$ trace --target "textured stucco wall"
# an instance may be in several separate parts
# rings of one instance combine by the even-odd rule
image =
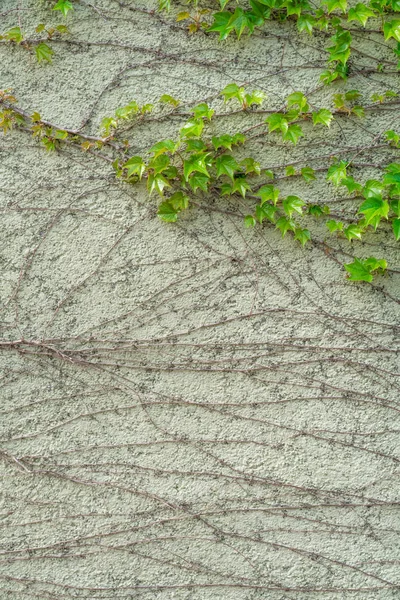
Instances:
[[[399,437],[398,310],[399,275],[393,272],[370,286],[346,283],[341,265],[351,254],[385,256],[394,270],[399,257],[391,234],[368,235],[361,245],[331,239],[335,254],[310,245],[304,249],[268,227],[248,232],[234,213],[247,211],[228,199],[204,198],[215,210],[193,209],[176,225],[163,224],[155,218],[156,201],[147,199],[145,191],[116,182],[106,162],[71,149],[48,154],[24,132],[0,138],[1,267],[0,426],[1,449],[0,600],[146,598],[188,600],[400,599]],[[318,78],[324,64],[323,37],[299,38],[290,25],[270,25],[265,35],[219,45],[214,36],[190,36],[172,21],[136,9],[153,7],[151,2],[98,0],[79,4],[69,22],[71,43],[54,42],[53,65],[38,65],[28,52],[0,44],[0,88],[13,87],[20,106],[62,126],[97,133],[100,119],[131,100],[154,102],[167,92],[190,104],[207,99],[219,110],[224,110],[216,94],[234,80],[268,92],[268,107],[280,107],[286,95],[300,88],[319,107],[331,102],[333,89],[320,88]],[[318,158],[343,148],[369,146],[380,132],[393,127],[399,115],[397,106],[389,110],[368,112],[364,121],[338,119],[328,131],[316,132],[293,149],[272,136],[255,138],[246,149],[267,168],[295,160],[319,168]],[[362,89],[367,94],[397,87],[396,77],[368,71],[374,56],[391,62],[392,56],[373,35],[358,39],[352,77],[343,89]],[[58,22],[44,2],[1,0],[2,31],[19,22],[29,32],[40,22]],[[151,143],[175,135],[184,118],[167,119],[158,114],[127,133],[134,152],[144,151]],[[279,187],[313,201],[330,203],[338,214],[351,203],[324,181],[323,172],[312,185],[282,178]],[[363,179],[379,175],[372,165],[394,161],[394,149],[377,148],[360,154],[357,175]],[[256,122],[253,114],[238,114],[233,128],[242,129]],[[3,343],[24,338],[28,342],[13,349]],[[227,126],[222,117],[212,126],[223,132]],[[315,236],[320,242],[326,237],[322,223]]]

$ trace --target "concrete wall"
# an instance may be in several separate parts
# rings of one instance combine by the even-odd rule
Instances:
[[[1,464],[2,484],[0,574],[0,600],[67,599],[290,600],[399,599],[399,487],[398,272],[377,279],[373,285],[348,283],[342,265],[351,255],[385,257],[395,271],[398,253],[391,233],[369,234],[361,245],[329,237],[330,251],[317,244],[303,248],[268,227],[245,231],[240,214],[248,212],[245,203],[209,196],[175,225],[161,223],[155,216],[157,201],[148,199],[144,189],[117,182],[107,162],[70,148],[49,154],[23,131],[0,138],[1,260]],[[166,92],[189,104],[208,99],[218,111],[225,110],[216,96],[226,84],[236,81],[268,92],[267,108],[279,108],[289,92],[303,90],[317,108],[330,104],[333,92],[361,88],[366,104],[371,93],[397,87],[396,76],[374,72],[376,61],[393,60],[376,34],[357,38],[350,81],[335,88],[321,88],[318,77],[325,64],[325,36],[298,37],[291,24],[266,26],[264,34],[220,44],[213,35],[188,36],[184,24],[146,12],[155,3],[136,0],[82,0],[69,20],[70,43],[53,42],[54,63],[38,65],[28,51],[0,44],[0,88],[13,87],[20,106],[62,126],[97,134],[100,120],[131,100],[154,103]],[[364,120],[338,118],[329,130],[310,130],[295,149],[273,136],[253,138],[245,150],[267,167],[295,161],[318,168],[329,165],[328,154],[357,155],[354,175],[363,180],[380,174],[374,166],[396,160],[395,150],[378,146],[377,135],[398,122],[398,108],[368,112]],[[354,214],[354,203],[326,182],[323,170],[312,185],[282,178],[278,187],[311,201],[328,203],[337,214]],[[32,0],[2,0],[2,31],[19,22],[29,34],[39,22],[61,22],[45,5]],[[136,154],[154,142],[175,135],[185,118],[167,118],[159,107],[153,116],[126,133]],[[261,117],[241,113],[234,119],[217,118],[214,131],[248,128]],[[317,242],[327,239],[323,223],[312,226]],[[4,342],[24,339],[13,348]]]

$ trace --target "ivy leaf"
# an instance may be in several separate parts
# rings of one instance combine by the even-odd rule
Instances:
[[[159,195],[163,196],[163,191],[165,187],[171,187],[167,179],[161,174],[154,174],[150,173],[148,177],[147,186],[148,191],[150,196],[156,190],[159,194]]]
[[[364,214],[365,220],[367,225],[370,224],[376,229],[382,217],[387,219],[389,211],[389,205],[387,201],[380,198],[369,198],[360,206],[359,213]]]
[[[388,39],[393,38],[397,41],[400,42],[400,20],[391,20],[393,21],[388,21],[384,24],[383,28],[385,40],[390,40]]]
[[[187,182],[189,177],[193,172],[203,173],[208,179],[210,176],[207,170],[207,159],[211,154],[199,153],[191,156],[186,160],[184,160],[184,177]]]
[[[351,224],[346,228],[344,229],[344,233],[349,241],[353,239],[361,239],[363,233],[363,229],[356,224]]]
[[[330,221],[327,221],[326,225],[331,233],[332,233],[336,231],[343,231],[343,224],[344,223],[333,220],[328,220]]]
[[[380,181],[376,180],[368,180],[365,184],[363,190],[363,194],[366,199],[371,198],[381,197],[383,189],[383,185]]]
[[[179,211],[187,209],[189,205],[189,198],[180,191],[176,191],[169,199],[168,202],[172,205],[174,209]]]
[[[123,168],[126,168],[128,172],[127,174],[128,178],[132,177],[134,175],[141,179],[146,169],[146,166],[141,156],[134,156],[129,159],[123,166]]]
[[[308,104],[307,99],[302,92],[298,91],[291,94],[287,97],[287,104],[288,108],[292,107],[293,106],[298,106],[298,107],[301,112],[306,111],[308,111],[309,107]]]
[[[307,242],[312,238],[308,229],[296,228],[294,232],[294,238],[300,242],[303,247],[304,247]]]
[[[375,12],[364,4],[358,3],[354,8],[350,8],[348,14],[348,22],[354,21],[358,21],[364,26],[369,18],[375,16]]]
[[[275,223],[275,214],[278,208],[268,203],[264,203],[266,204],[260,204],[256,206],[256,217],[259,222],[262,223],[264,219],[268,219],[271,223]]]
[[[346,270],[349,274],[347,279],[354,281],[361,281],[372,282],[373,278],[372,272],[379,269],[383,271],[387,270],[387,264],[386,260],[382,259],[377,259],[373,257],[367,258],[369,259],[361,260],[356,258],[352,263],[345,264],[344,266]]]
[[[152,159],[148,166],[148,168],[153,170],[155,175],[159,174],[166,170],[169,166],[170,165],[170,161],[169,157],[165,155],[160,155],[162,156],[155,157]]]
[[[313,123],[314,125],[321,124],[326,125],[329,129],[333,117],[332,112],[327,109],[323,108],[314,113],[313,111],[312,115]]]
[[[181,20],[185,20],[189,18],[190,18],[190,13],[186,11],[178,13],[176,20],[178,22],[183,21]]]
[[[173,140],[169,139],[167,139],[159,142],[154,145],[150,148],[149,152],[154,153],[154,158],[156,158],[162,154],[168,152],[172,154],[175,152],[176,148],[176,144]]]
[[[309,182],[316,179],[315,172],[311,167],[305,167],[300,170],[301,175],[306,182]]]
[[[305,31],[310,35],[312,34],[313,28],[315,24],[315,18],[311,15],[306,13],[304,14],[300,14],[297,21],[297,28],[299,32]]]
[[[200,137],[204,127],[204,123],[202,119],[197,119],[195,118],[190,120],[180,129],[180,133],[182,137],[186,138],[195,137]]]
[[[164,201],[159,205],[157,214],[162,221],[167,222],[176,222],[178,217],[178,213],[179,211],[175,209],[173,205],[168,201]]]
[[[288,128],[286,132],[282,134],[282,136],[284,141],[291,141],[295,146],[300,138],[300,137],[304,136],[303,132],[301,128],[298,124],[291,124]]]
[[[216,163],[217,177],[220,177],[222,175],[226,175],[233,180],[235,171],[239,170],[240,168],[233,156],[227,155],[223,155],[217,158]]]
[[[247,228],[254,227],[256,224],[256,219],[251,215],[246,215],[244,218],[245,227]]]
[[[227,85],[221,92],[220,95],[224,97],[225,104],[229,99],[237,99],[241,105],[243,103],[245,95],[245,87],[239,87],[236,83],[232,83]]]
[[[283,201],[283,208],[286,214],[290,217],[292,216],[293,212],[298,212],[296,213],[302,214],[303,207],[305,204],[305,202],[297,196],[290,195],[286,197]]]
[[[383,179],[384,185],[393,185],[397,187],[395,193],[400,193],[400,163],[391,163],[385,168],[386,174]]]
[[[328,10],[328,14],[329,14],[335,10],[339,10],[343,13],[345,13],[347,9],[347,0],[326,0],[326,1],[322,3],[327,6]]]
[[[194,174],[189,177],[188,182],[194,193],[198,190],[196,189],[200,189],[205,192],[208,192],[208,186],[210,181],[209,177],[205,175],[198,172],[194,172]]]
[[[290,165],[285,168],[285,175],[288,177],[295,176],[296,174],[296,170],[294,166],[292,165]]]
[[[232,13],[226,11],[224,12],[220,12],[214,13],[214,21],[212,25],[208,30],[209,32],[215,31],[220,33],[219,37],[220,41],[225,40],[228,36],[232,30],[229,24],[232,14]]]
[[[341,161],[333,165],[328,169],[327,179],[333,182],[337,187],[341,182],[347,175],[346,168],[347,170],[347,164],[345,161]]]
[[[254,160],[254,159],[250,157],[243,159],[240,163],[240,165],[244,167],[246,175],[247,174],[252,173],[257,173],[255,174],[260,175],[261,171],[260,163]]]
[[[246,11],[239,7],[237,7],[234,13],[231,17],[229,21],[228,26],[230,30],[234,29],[239,40],[240,38],[246,28],[248,28],[251,34],[254,30],[255,26],[262,25],[264,20],[250,11]]]
[[[236,177],[233,184],[232,189],[232,193],[237,192],[244,198],[245,198],[246,194],[247,191],[251,191],[251,187],[249,183],[247,181],[245,177]]]
[[[272,201],[275,206],[278,200],[280,191],[271,184],[268,184],[263,186],[259,189],[255,195],[261,199],[261,205],[268,201]]]
[[[181,102],[170,95],[166,94],[163,94],[160,98],[159,102],[165,104],[169,104],[175,107],[177,107],[180,103]]]
[[[266,122],[268,125],[269,132],[272,132],[278,129],[282,131],[282,133],[286,133],[289,127],[288,122],[284,115],[280,113],[275,113],[267,117]]]
[[[350,195],[356,192],[358,193],[362,191],[363,190],[363,186],[357,182],[355,181],[353,177],[349,176],[341,180],[340,185],[342,185],[346,187]]]
[[[294,232],[296,228],[296,224],[290,219],[288,219],[285,217],[280,217],[276,224],[276,228],[277,228],[281,231],[282,237],[283,239],[288,231],[292,231]]]
[[[213,136],[212,139],[212,143],[214,147],[215,150],[217,150],[221,147],[231,150],[234,143],[234,139],[231,135],[225,134],[224,134],[220,136]]]
[[[57,10],[61,12],[65,18],[67,16],[68,12],[74,8],[72,2],[69,0],[58,0],[58,1],[53,8],[53,10]]]
[[[22,32],[20,27],[13,27],[4,34],[4,38],[8,40],[12,41],[18,44],[22,42],[24,38],[24,36]]]
[[[215,111],[209,107],[206,103],[202,103],[193,108],[193,112],[196,119],[203,118],[207,118],[205,119],[211,120],[212,117]]]

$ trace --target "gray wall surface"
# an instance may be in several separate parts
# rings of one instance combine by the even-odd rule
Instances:
[[[23,130],[0,137],[1,228],[0,411],[1,444],[0,600],[128,599],[187,600],[382,600],[400,598],[399,434],[400,426],[398,343],[399,287],[398,250],[390,229],[368,234],[360,244],[328,236],[323,221],[312,225],[316,243],[303,247],[268,226],[245,230],[242,220],[252,202],[206,196],[176,224],[161,223],[156,216],[157,198],[148,198],[144,186],[130,186],[115,179],[110,163],[67,146],[51,154]],[[350,80],[327,89],[318,80],[326,62],[326,37],[298,35],[292,23],[268,23],[261,34],[221,43],[211,34],[188,35],[185,24],[155,12],[151,0],[82,0],[67,20],[71,35],[53,43],[53,64],[39,64],[25,49],[0,43],[0,88],[13,88],[21,108],[62,126],[98,135],[100,120],[132,100],[156,103],[156,112],[127,131],[132,154],[143,153],[158,140],[176,136],[186,116],[169,116],[157,101],[166,92],[180,99],[185,107],[207,100],[219,112],[227,111],[217,94],[232,81],[267,92],[266,108],[279,109],[290,92],[303,90],[316,107],[331,106],[333,92],[360,88],[366,105],[372,93],[398,88],[398,76],[376,71],[376,61],[393,63],[393,55],[376,34],[356,37]],[[367,112],[365,119],[337,118],[330,129],[309,129],[296,148],[271,135],[254,137],[241,152],[257,158],[266,169],[285,163],[323,167],[322,156],[353,156],[355,176],[363,180],[381,175],[377,167],[399,159],[395,149],[374,142],[384,130],[397,128],[399,113],[397,105]],[[354,201],[325,180],[326,170],[310,185],[279,171],[281,192],[298,194],[309,202],[328,203],[337,215],[354,214]],[[46,2],[1,0],[1,32],[19,23],[29,35],[39,23],[62,22]],[[347,282],[342,264],[354,256],[386,257],[392,270],[369,285]],[[210,133],[243,130],[260,121],[256,114],[239,112],[234,118],[213,120]]]

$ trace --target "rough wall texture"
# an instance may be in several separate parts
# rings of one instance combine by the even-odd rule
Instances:
[[[0,576],[0,600],[138,598],[211,600],[400,599],[399,428],[397,337],[399,275],[393,272],[370,286],[346,283],[341,264],[350,254],[385,256],[396,269],[396,247],[390,236],[371,234],[358,248],[343,240],[334,240],[335,254],[310,245],[303,249],[271,228],[244,230],[236,202],[210,197],[175,225],[162,224],[155,216],[156,200],[148,200],[144,190],[117,182],[108,163],[72,149],[48,153],[22,131],[0,138],[1,252],[1,463],[2,485]],[[0,87],[13,87],[20,106],[62,126],[97,133],[100,119],[131,100],[154,102],[166,92],[190,104],[207,99],[219,110],[225,110],[216,96],[232,80],[267,91],[269,107],[280,107],[286,95],[300,88],[320,107],[331,101],[332,89],[320,88],[318,78],[325,61],[322,38],[298,38],[290,25],[270,25],[266,34],[220,45],[213,36],[190,36],[169,19],[145,12],[151,2],[100,0],[94,5],[81,1],[70,20],[70,43],[55,42],[53,65],[38,65],[28,52],[0,44]],[[370,112],[364,120],[337,120],[330,130],[290,148],[272,138],[254,138],[246,150],[267,167],[295,161],[317,167],[319,156],[372,145],[376,135],[395,124],[398,110]],[[379,59],[391,61],[391,54],[371,36],[359,39],[352,76],[344,89],[361,88],[367,94],[395,87],[396,81],[367,69]],[[167,118],[162,110],[127,133],[134,152],[142,152],[157,140],[175,135],[184,117]],[[30,0],[2,0],[3,30],[20,21],[26,31],[55,18],[45,5]],[[322,176],[311,186],[283,178],[279,186],[312,200],[329,202],[339,213],[350,205]],[[378,147],[359,154],[359,176],[365,179],[376,174],[374,165],[393,161],[393,149]],[[237,114],[235,130],[252,126],[254,114]],[[6,341],[25,340],[23,344],[7,346]],[[224,132],[223,117],[214,126]]]

